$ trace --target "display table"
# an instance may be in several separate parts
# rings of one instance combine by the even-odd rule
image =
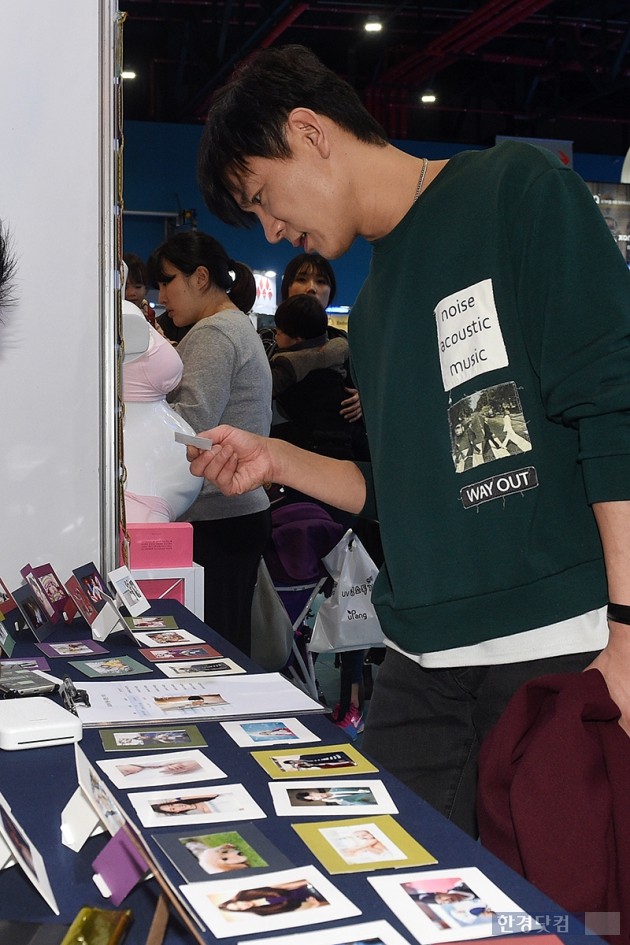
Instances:
[[[17,866],[0,871],[0,918],[38,922],[62,921],[69,923],[83,905],[108,906],[92,882],[92,863],[109,838],[108,834],[90,837],[78,854],[60,844],[60,814],[77,787],[73,747],[65,746],[0,753],[0,788],[25,831],[43,855],[61,915],[58,920]],[[548,918],[548,931],[557,933],[567,943],[583,942],[584,929],[580,923],[551,902],[392,777],[381,769],[378,774],[399,807],[396,820],[437,859],[439,869],[477,866],[529,915]],[[254,822],[296,866],[314,864],[327,873],[291,827],[292,817],[276,817],[268,786],[269,778],[247,749],[238,747],[219,723],[193,720],[209,744],[204,752],[227,773],[229,781],[242,783],[268,816]],[[362,915],[339,925],[385,919],[410,942],[415,941],[366,881],[367,872],[331,876],[335,885],[361,909]],[[179,626],[201,637],[226,657],[230,657],[252,673],[259,669],[175,600],[157,601],[150,613],[174,616]],[[127,938],[128,945],[144,945],[160,892],[156,880],[148,880],[136,887],[120,907],[133,909],[134,921]],[[310,715],[301,719],[327,745],[346,741],[345,734],[322,715]],[[98,730],[84,730],[82,746],[89,759],[119,757],[109,752],[106,757]],[[192,945],[195,939],[172,914],[165,939],[167,945]],[[46,642],[89,638],[88,626],[77,619],[71,627],[61,627]],[[104,644],[111,655],[130,655],[142,660],[123,633],[109,637]],[[12,658],[42,655],[31,635],[20,633]],[[49,659],[50,671],[57,676],[67,671],[79,686],[87,680],[63,659]],[[325,923],[310,926],[308,931],[327,928]],[[595,945],[599,941],[594,935],[588,938]],[[113,791],[118,800],[125,793]],[[206,942],[216,941],[208,932]]]

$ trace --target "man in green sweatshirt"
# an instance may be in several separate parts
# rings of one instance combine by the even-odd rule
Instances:
[[[440,161],[421,160],[392,146],[350,88],[301,46],[262,52],[219,94],[209,114],[199,158],[200,184],[210,209],[228,223],[244,224],[258,217],[270,242],[287,239],[296,247],[336,259],[361,235],[373,244],[372,264],[350,317],[350,355],[365,414],[372,463],[337,461],[223,426],[211,431],[212,451],[189,451],[193,472],[214,481],[226,495],[236,495],[273,480],[380,523],[385,562],[372,595],[389,645],[376,681],[364,741],[365,749],[434,806],[474,835],[477,749],[512,695],[529,678],[598,666],[630,732],[630,575],[630,273],[584,183],[547,152],[514,141]],[[457,433],[482,411],[496,446],[476,450],[470,463],[457,462]]]

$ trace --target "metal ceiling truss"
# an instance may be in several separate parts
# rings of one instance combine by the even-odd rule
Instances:
[[[408,0],[393,4],[371,0],[285,0],[120,0],[120,7],[128,13],[129,46],[148,61],[149,87],[144,99],[130,90],[131,117],[188,122],[203,121],[213,93],[226,81],[236,67],[260,49],[276,44],[301,43],[313,49],[325,62],[351,82],[391,137],[418,137],[418,125],[441,141],[459,133],[518,133],[567,137],[553,132],[576,120],[584,128],[621,129],[619,147],[628,147],[630,119],[630,4],[625,0],[456,0],[431,4]],[[418,104],[418,91],[430,83],[442,93],[431,113]],[[360,27],[369,14],[380,15],[385,28],[377,38],[365,36]]]

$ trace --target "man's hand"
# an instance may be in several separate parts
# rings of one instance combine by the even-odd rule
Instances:
[[[204,433],[214,442],[211,450],[199,450],[194,447],[187,447],[187,455],[193,475],[203,477],[215,484],[225,496],[230,496],[243,494],[273,480],[272,461],[268,438],[223,425]]]
[[[630,500],[594,504],[593,509],[602,542],[608,587],[609,600],[618,605],[630,605]],[[626,733],[630,735],[630,626],[609,620],[609,642],[588,668],[597,668],[604,676],[610,696],[621,711],[619,723]]]
[[[361,419],[363,414],[358,390],[346,387],[345,390],[351,395],[342,401],[340,413],[347,422],[355,422]]]
[[[360,469],[352,461],[335,459],[301,449],[280,439],[264,437],[224,425],[198,434],[212,440],[213,444],[209,451],[187,446],[187,455],[192,473],[214,483],[225,496],[238,496],[261,486],[277,483],[296,489],[300,492],[357,515],[366,503],[366,482]]]
[[[630,678],[628,674],[628,667],[630,663],[630,626],[623,625],[610,622],[610,636],[608,645],[586,669],[597,668],[603,675],[611,698],[621,711],[619,723],[626,733],[630,736]]]

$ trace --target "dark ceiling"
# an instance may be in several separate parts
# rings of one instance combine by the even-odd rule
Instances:
[[[630,2],[626,0],[508,0],[377,3],[340,0],[261,2],[254,0],[119,0],[120,9],[127,14],[124,26],[124,66],[136,71],[137,78],[124,83],[124,118],[149,121],[201,123],[213,93],[242,61],[260,48],[297,42],[311,48],[325,63],[349,81],[391,137],[485,145],[492,143],[497,134],[574,140],[575,151],[624,155],[630,146]],[[362,27],[368,15],[378,15],[384,24],[381,34],[366,34]],[[429,85],[440,97],[433,107],[419,104],[419,94]]]

